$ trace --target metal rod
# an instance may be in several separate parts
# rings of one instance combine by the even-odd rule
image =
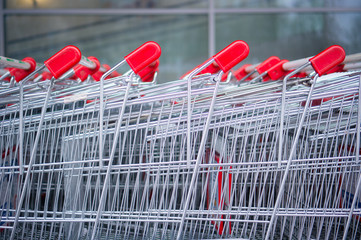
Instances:
[[[31,67],[29,63],[24,61],[10,58],[2,56],[0,56],[0,62],[5,65],[9,67],[11,67],[21,69],[27,70]]]
[[[100,80],[99,99],[100,99],[99,106],[99,151],[100,165],[103,166],[103,160],[102,162],[103,154],[103,145],[104,147],[103,141],[104,141],[103,137],[103,133],[104,109],[104,81],[107,76],[108,76],[119,67],[127,61],[124,59],[108,71],[103,74]]]
[[[208,113],[206,122],[205,127],[203,131],[200,145],[199,150],[197,155],[196,164],[194,167],[194,169],[188,191],[185,203],[184,204],[184,208],[183,210],[181,222],[179,227],[177,236],[177,240],[181,239],[182,231],[188,208],[193,192],[193,189],[198,172],[199,166],[201,162],[204,150],[205,145],[208,135],[208,131],[211,120],[211,117],[213,113],[214,107],[216,101],[217,93],[220,81],[217,79],[215,86],[214,91]],[[222,72],[220,72],[218,78],[219,78],[219,77]]]
[[[276,217],[277,210],[280,204],[282,196],[283,196],[286,182],[294,154],[295,154],[296,147],[298,143],[298,139],[300,135],[304,120],[310,104],[312,93],[318,77],[318,75],[316,75],[310,88],[309,91],[304,109],[300,120],[299,123],[296,134],[294,138],[294,141],[291,148],[290,153],[284,173],[281,184],[278,190],[278,194],[276,200],[271,218],[269,224],[266,235],[265,240],[268,240],[271,234],[273,226],[273,224],[276,220],[277,216]],[[306,66],[306,64],[303,65]]]
[[[359,170],[359,175],[352,202],[347,221],[346,225],[344,229],[343,240],[347,240],[347,236],[348,230],[350,226],[353,213],[356,206],[357,201],[359,201],[359,194],[361,186],[361,170]],[[359,98],[358,105],[358,114],[357,123],[356,142],[356,146],[355,150],[356,160],[358,162],[360,162],[360,140],[361,110],[361,102]],[[361,74],[359,77],[359,91],[358,96],[361,96]]]
[[[39,141],[41,133],[42,125],[43,123],[48,101],[51,93],[51,89],[54,81],[54,78],[51,79],[51,84],[48,86],[47,93],[41,112],[41,118],[39,122],[37,133],[33,144],[33,147],[30,158],[26,175],[18,204],[17,203],[17,208],[13,228],[10,239],[13,240],[15,236],[16,229],[19,217],[20,217],[20,213],[24,199],[25,199],[26,191],[29,183],[31,172],[32,165],[34,164],[36,157],[36,155],[35,155]]]
[[[282,94],[281,103],[280,119],[279,138],[279,142],[278,155],[279,167],[282,160],[283,150],[284,146],[283,145],[283,136],[285,108],[286,103],[285,102],[286,100],[287,82],[291,76],[292,76],[296,73],[297,73],[301,70],[310,65],[310,61],[305,63],[295,70],[284,77],[283,82]]]
[[[96,238],[97,228],[98,225],[100,220],[101,213],[103,210],[104,205],[106,200],[106,194],[107,192],[111,169],[112,167],[112,163],[114,158],[120,132],[119,130],[121,126],[124,113],[131,85],[132,74],[127,84],[126,93],[125,91],[124,99],[122,103],[121,110],[118,117],[113,143],[109,160],[106,175],[103,184],[103,186],[98,208],[94,226],[93,229],[92,236],[91,240]]]

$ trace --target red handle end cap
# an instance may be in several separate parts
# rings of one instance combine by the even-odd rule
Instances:
[[[44,62],[44,63],[48,69],[56,79],[63,75],[66,72],[76,65],[81,59],[81,53],[79,49],[75,46],[70,45],[65,47],[58,52],[50,58]]]
[[[244,78],[248,73],[244,70],[250,66],[253,66],[250,64],[246,64],[244,65],[235,71],[233,72],[235,73],[233,73],[235,77],[238,80],[242,80],[240,79]]]
[[[226,72],[232,68],[247,57],[249,53],[249,47],[247,43],[241,40],[237,40],[232,43],[218,53],[213,57],[216,62],[222,70],[224,72]]]
[[[36,69],[36,62],[33,58],[29,57],[27,57],[21,60],[30,64],[30,68],[28,70],[15,68],[11,68],[9,71],[11,75],[12,76],[13,76],[16,82],[20,82],[22,80],[26,77]]]
[[[96,67],[93,69],[89,69],[88,67],[81,65],[80,64],[74,67],[74,72],[77,77],[82,81],[85,81],[88,77],[89,75],[93,76],[96,72],[97,73],[100,67],[100,63],[98,59],[95,57],[91,56],[87,58],[94,63],[95,63]]]
[[[156,60],[156,61],[152,63],[140,71],[138,73],[139,77],[142,79],[147,75],[152,72],[153,72],[158,68],[159,64],[159,60]]]
[[[155,61],[160,57],[161,53],[161,49],[158,43],[152,41],[148,41],[136,49],[126,56],[125,55],[125,59],[136,75],[137,73]]]
[[[283,69],[283,64],[289,61],[287,60],[282,60],[275,65],[267,70],[267,73],[269,77],[273,80],[277,80],[286,75],[288,72]]]
[[[257,66],[256,68],[259,74],[261,74],[269,69],[274,66],[281,61],[277,56],[272,56],[270,57]]]
[[[343,48],[341,46],[337,45],[333,45],[310,59],[309,61],[311,62],[312,66],[314,69],[318,74],[320,76],[328,72],[328,71],[344,61],[345,57],[345,52]]]

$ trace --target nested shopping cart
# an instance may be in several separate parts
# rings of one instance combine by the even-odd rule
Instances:
[[[344,61],[345,53],[341,47],[333,46],[300,65],[279,61],[266,71],[271,79],[276,78],[284,81],[222,81],[222,74],[228,72],[247,57],[249,50],[246,42],[236,41],[189,73],[182,79],[162,84],[154,84],[161,49],[155,42],[146,42],[101,76],[98,83],[87,76],[83,83],[74,84],[70,77],[75,70],[69,70],[81,60],[81,52],[75,48],[66,48],[45,63],[54,79],[34,83],[30,74],[24,83],[4,86],[0,91],[3,106],[0,110],[1,182],[1,207],[0,237],[7,239],[212,239],[341,239],[359,239],[361,232],[359,224],[360,208],[360,122],[361,104],[358,98],[360,91],[360,71],[325,74]],[[120,76],[111,74],[126,62],[132,70]],[[302,78],[296,73],[311,66],[316,71]],[[97,60],[89,57],[88,67],[93,70]],[[289,73],[284,64],[297,68]],[[51,63],[64,63],[63,57],[68,57],[66,66]],[[151,79],[152,83],[143,84],[140,79]]]

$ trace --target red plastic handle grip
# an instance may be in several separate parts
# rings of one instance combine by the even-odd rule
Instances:
[[[65,47],[58,52],[50,58],[44,62],[44,63],[48,69],[56,79],[63,75],[66,72],[76,65],[81,59],[81,54],[80,50],[76,47],[71,45]]]
[[[142,77],[142,82],[152,82],[154,78],[154,73],[156,72],[153,73],[148,75],[143,78]]]
[[[342,63],[345,58],[345,52],[343,48],[341,46],[337,45],[333,45],[323,51],[315,56],[309,59],[310,63],[311,62],[312,66],[319,76],[320,76],[326,73],[331,69],[337,65],[341,63]]]
[[[203,63],[198,65],[194,68],[188,71],[180,77],[182,79],[186,76],[190,74],[190,73],[194,71],[201,66],[208,62],[211,58],[208,59],[204,62]],[[207,67],[199,73],[197,75],[203,74],[204,73],[203,71],[209,67]]]
[[[151,63],[151,64],[140,71],[138,73],[139,77],[142,78],[149,74],[149,73],[153,72],[158,68],[159,64],[159,60],[154,61],[156,62]]]
[[[327,71],[326,75],[327,74],[338,72],[345,72],[344,66],[345,66],[344,64],[340,64],[334,67],[328,71]]]
[[[281,61],[277,56],[272,56],[270,57],[257,66],[256,69],[257,70],[259,74],[261,74],[269,69],[274,66]]]
[[[95,68],[91,70],[92,74],[96,73],[100,68],[100,64],[99,60],[95,57],[93,56],[89,56],[88,59],[93,62],[94,62],[96,66]]]
[[[93,79],[96,81],[100,81],[101,78],[105,72],[110,70],[112,68],[109,65],[105,64],[104,64],[101,66],[105,69],[103,71],[99,70],[96,73],[92,74]],[[113,77],[115,76],[111,76],[115,73],[117,72],[115,71],[113,72],[108,76],[105,78],[108,79]]]
[[[249,47],[247,43],[241,40],[237,40],[232,43],[218,53],[213,57],[216,62],[223,72],[226,72],[232,68],[247,57],[249,53]]]
[[[234,70],[233,74],[237,80],[240,80],[245,77],[248,73],[245,69],[250,66],[253,66],[250,64],[246,64],[244,65],[235,71]]]
[[[93,69],[89,69],[88,67],[81,65],[80,64],[74,67],[74,73],[81,81],[85,81],[88,77],[89,75],[93,75],[94,74],[98,71],[100,67],[100,63],[98,59],[95,57],[91,56],[87,58],[89,59],[89,60],[95,63],[96,67]]]
[[[105,70],[105,72],[100,71],[99,69],[96,73],[92,74],[93,79],[96,81],[100,81],[101,78],[106,71],[108,71],[112,68],[108,65],[106,64],[103,64],[102,66]],[[122,75],[115,71],[113,71],[110,75],[105,78],[106,79],[114,78],[115,77],[121,76]]]
[[[304,72],[301,72],[297,73],[290,77],[293,78],[302,78],[300,79],[307,77],[308,75],[308,74]],[[292,72],[292,70],[290,71],[288,71],[287,74]]]
[[[287,60],[282,60],[276,64],[272,67],[267,70],[267,73],[269,77],[273,80],[277,80],[281,78],[287,74],[288,72],[283,69],[283,64],[289,61]]]
[[[202,74],[211,73],[209,74],[214,74],[220,71],[221,69],[217,63],[213,62],[213,63],[209,65],[198,74],[198,75]]]
[[[91,72],[90,71],[88,68],[82,65],[79,64],[77,65],[73,68],[74,72],[74,75],[79,79],[82,81],[85,81],[87,79]]]
[[[141,77],[142,82],[152,82],[154,78],[154,74],[159,71],[159,68],[158,67],[155,69],[151,72],[150,72],[142,78]]]
[[[204,73],[209,73],[214,74],[212,73],[217,73],[220,69],[218,65],[218,64],[213,62],[213,63],[208,66],[196,75],[206,74]],[[198,68],[202,66],[211,60],[213,58],[209,58],[204,62],[203,63],[198,65],[194,68],[193,69],[188,71],[184,74],[181,76],[181,80],[182,79],[186,76],[190,74],[190,73],[194,71]]]
[[[96,81],[100,81],[100,79],[104,73],[105,72],[103,72],[99,70],[95,73],[93,74],[92,75],[93,79]],[[110,66],[106,64],[103,64],[102,66],[106,71],[110,70]]]
[[[45,80],[49,80],[53,77],[51,73],[46,71],[42,72],[41,76],[42,74],[42,79]]]
[[[30,64],[30,68],[27,70],[15,68],[11,68],[9,72],[10,72],[11,76],[13,76],[16,82],[18,82],[22,80],[36,69],[36,62],[33,58],[29,57],[27,57],[22,60],[22,61],[27,62]]]
[[[161,49],[159,45],[155,42],[151,41],[145,43],[136,49],[126,56],[125,55],[125,59],[136,75],[140,71],[159,58],[161,54]]]
[[[104,73],[100,71],[99,71],[94,74],[92,76],[95,81],[100,81],[100,79]]]

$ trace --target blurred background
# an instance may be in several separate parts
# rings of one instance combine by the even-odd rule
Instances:
[[[290,60],[311,56],[333,44],[338,44],[344,47],[347,54],[361,52],[361,0],[211,0],[1,0],[0,19],[0,53],[5,56],[18,59],[31,56],[40,63],[68,44],[77,45],[85,56],[96,56],[101,62],[113,66],[127,54],[146,41],[157,41],[162,49],[160,64],[159,82],[171,81],[178,78],[184,73],[201,63],[236,39],[245,40],[250,45],[250,54],[244,63],[255,63],[260,62],[273,55]]]

